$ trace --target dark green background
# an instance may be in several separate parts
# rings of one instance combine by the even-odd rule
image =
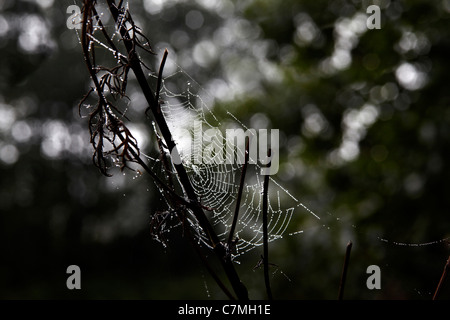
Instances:
[[[224,118],[228,109],[250,127],[256,113],[264,113],[272,127],[282,130],[281,160],[278,178],[298,199],[324,219],[319,222],[299,216],[291,222],[306,232],[271,243],[271,259],[278,267],[271,280],[275,299],[336,299],[346,244],[351,239],[353,247],[345,295],[349,299],[431,299],[449,254],[449,173],[450,111],[449,107],[450,1],[361,1],[353,0],[325,1],[230,1],[226,0],[209,9],[194,1],[169,2],[160,10],[150,1],[130,1],[130,11],[159,54],[167,46],[178,62],[207,91],[210,79],[241,77],[242,94],[223,93],[228,99],[217,103],[213,112]],[[89,80],[75,32],[66,28],[66,8],[75,1],[6,1],[0,3],[0,198],[0,297],[4,299],[202,299],[223,297],[182,235],[172,232],[168,248],[152,240],[149,228],[150,216],[162,205],[150,180],[130,172],[106,178],[93,166],[86,119],[78,116],[77,104],[87,91]],[[378,112],[376,121],[367,125],[357,142],[359,153],[353,161],[332,162],[329,155],[347,138],[344,119],[352,111],[360,111],[366,103],[373,105]],[[381,7],[381,30],[352,31],[350,48],[337,30],[358,13],[367,16],[365,10],[372,3]],[[249,290],[251,298],[264,298],[262,270],[253,270],[261,255],[258,248],[242,258],[237,268]],[[410,87],[401,84],[395,72],[403,63],[416,68],[427,80],[421,85]],[[340,47],[350,55],[352,61],[346,68],[330,73],[324,72],[324,62]],[[73,263],[81,267],[83,289],[70,291],[66,287],[66,268]],[[198,65],[194,57],[196,45],[203,40],[213,42],[216,51],[211,59]],[[373,263],[381,268],[381,290],[368,290],[366,268]],[[186,24],[186,17],[191,10],[201,11],[204,21],[199,29]],[[277,76],[265,77],[258,62],[275,67]],[[449,283],[442,290],[441,299],[450,297]],[[45,26],[40,36],[36,35],[37,23]],[[157,65],[159,60],[148,56],[149,65]],[[70,142],[59,136],[63,132],[70,133]],[[231,44],[220,46],[228,36]],[[45,149],[59,144],[60,149]]]

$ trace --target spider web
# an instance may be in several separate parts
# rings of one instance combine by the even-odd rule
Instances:
[[[236,161],[223,161],[219,163],[203,161],[198,162],[195,157],[199,154],[205,154],[205,150],[217,150],[223,146],[221,142],[227,129],[241,129],[247,132],[248,128],[231,113],[227,111],[226,117],[219,120],[213,112],[213,98],[175,62],[169,58],[175,71],[165,76],[162,80],[159,97],[161,104],[161,110],[171,131],[173,138],[181,157],[181,161],[187,172],[190,182],[208,217],[212,223],[220,239],[225,242],[229,236],[237,201],[243,164]],[[234,234],[236,240],[233,257],[237,257],[263,244],[262,202],[263,198],[263,177],[258,160],[250,157],[239,207],[239,217]],[[305,213],[316,220],[321,220],[316,214],[284,188],[271,176],[268,191],[268,242],[282,238],[286,234],[292,235],[304,232],[298,225],[290,228],[295,215]],[[175,218],[175,212],[180,208],[164,196],[165,190],[159,189],[167,210],[161,213],[164,217],[158,217],[159,232],[155,239],[165,243],[164,239],[173,229],[181,224]],[[154,156],[141,152],[147,159],[154,172],[163,175],[173,183],[176,190],[182,192],[183,189],[173,166],[173,159],[162,159],[161,154]],[[124,55],[109,46],[102,38],[101,29],[97,24],[94,34],[90,35],[91,42],[102,54],[103,58],[112,61]],[[200,143],[192,145],[200,123],[203,138],[208,129],[217,129],[219,136],[208,142],[201,139]],[[207,241],[204,233],[193,215],[186,217],[191,229],[196,231],[197,238],[207,246]],[[121,38],[115,25],[107,23],[102,25],[111,35],[111,42]],[[168,155],[169,151],[160,137],[154,122],[153,129],[157,138],[162,143],[155,143],[155,149]],[[244,157],[245,146],[237,145],[233,157]],[[121,116],[122,120],[128,117],[129,108],[133,101],[127,101]],[[156,86],[158,75],[150,72],[148,80]],[[119,160],[112,157],[113,165],[120,166]],[[100,7],[98,10],[101,20],[105,9]]]
[[[160,92],[161,108],[172,134],[181,158],[181,162],[184,166],[197,196],[213,224],[223,242],[229,235],[237,202],[243,165],[237,161],[199,161],[195,161],[199,154],[223,148],[225,144],[230,142],[224,133],[228,128],[241,129],[245,132],[250,132],[246,126],[242,123],[230,112],[226,112],[227,118],[219,120],[213,112],[213,108],[206,101],[212,101],[211,96],[183,70],[178,65],[176,71],[163,79]],[[256,159],[250,157],[239,207],[239,218],[236,226],[235,235],[237,240],[235,256],[238,256],[250,250],[263,244],[262,202],[263,198],[263,183],[264,177],[261,173],[261,167]],[[282,238],[286,234],[291,235],[301,233],[302,230],[289,230],[295,214],[305,213],[317,220],[319,216],[302,203],[270,176],[268,204],[268,242]],[[212,129],[218,134],[214,139],[198,139],[200,123],[203,137]],[[233,156],[242,158],[246,147],[237,145]],[[160,159],[148,157],[154,166],[163,166]],[[176,174],[173,168],[170,173],[176,180]],[[193,141],[201,142],[193,145]]]

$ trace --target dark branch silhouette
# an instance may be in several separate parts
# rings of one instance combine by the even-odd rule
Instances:
[[[138,163],[163,191],[167,201],[176,209],[172,212],[160,213],[155,216],[152,225],[152,230],[158,233],[167,218],[176,215],[189,239],[215,281],[229,298],[234,298],[212,268],[201,251],[200,243],[191,231],[191,221],[186,217],[193,216],[204,234],[206,239],[206,247],[211,248],[218,259],[238,299],[248,300],[247,290],[239,278],[227,249],[227,245],[222,243],[204,212],[183,164],[172,161],[183,192],[182,196],[174,190],[173,184],[169,179],[166,183],[154,172],[149,168],[141,158],[137,141],[125,124],[124,120],[128,120],[112,100],[106,98],[109,92],[114,100],[126,97],[127,78],[131,69],[148,104],[148,108],[145,113],[150,112],[161,134],[161,142],[168,148],[170,155],[180,158],[172,134],[164,117],[160,110],[159,92],[161,87],[163,69],[168,53],[166,49],[160,66],[156,92],[152,90],[143,71],[143,67],[148,69],[143,62],[138,51],[153,55],[149,41],[137,26],[131,16],[130,12],[122,6],[122,0],[116,5],[115,1],[107,0],[108,7],[116,26],[116,30],[120,35],[125,52],[121,53],[103,25],[95,7],[96,1],[84,0],[83,17],[81,36],[81,43],[85,62],[94,86],[88,92],[80,103],[79,108],[86,102],[89,96],[95,93],[97,97],[97,102],[89,116],[89,129],[94,150],[93,162],[103,174],[109,176],[107,156],[111,155],[117,157],[120,161],[121,170],[129,168],[128,163]],[[115,56],[117,64],[111,68],[97,63],[95,57],[94,34],[93,19],[95,18],[98,26]]]

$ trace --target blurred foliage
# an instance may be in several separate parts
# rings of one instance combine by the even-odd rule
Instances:
[[[167,46],[172,58],[215,98],[214,113],[223,119],[229,110],[246,125],[264,124],[281,130],[281,164],[277,179],[297,198],[323,218],[319,222],[302,215],[291,222],[304,233],[270,243],[271,260],[275,265],[272,281],[274,297],[282,299],[336,299],[346,243],[351,239],[353,246],[345,297],[351,299],[431,299],[449,252],[448,152],[450,139],[449,108],[450,1],[341,0],[337,1],[260,0],[246,1],[144,1],[130,2],[130,10],[159,54]],[[79,116],[76,105],[86,92],[89,82],[75,31],[67,29],[67,7],[77,1],[7,1],[0,2],[0,238],[0,297],[6,299],[86,298],[151,299],[223,298],[183,237],[174,233],[167,249],[152,240],[149,230],[150,215],[161,206],[151,181],[132,172],[116,172],[112,178],[102,177],[92,164],[86,119]],[[262,271],[253,269],[261,255],[256,249],[243,259],[238,267],[252,298],[264,298]],[[80,265],[82,272],[82,290],[72,291],[66,289],[66,267],[72,264]],[[366,267],[373,264],[380,265],[383,289],[371,291],[366,288]],[[375,3],[381,7],[381,29],[366,29],[366,7]],[[139,112],[139,107],[133,105],[136,88],[130,87],[131,112]],[[138,123],[146,134],[152,132],[147,123]],[[441,294],[444,299],[450,297],[448,285]],[[157,66],[160,60],[149,58],[149,65]]]

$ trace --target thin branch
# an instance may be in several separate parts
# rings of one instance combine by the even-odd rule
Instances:
[[[242,169],[240,182],[239,189],[236,202],[235,211],[231,228],[229,233],[229,237],[227,242],[228,248],[231,248],[233,240],[235,229],[237,224],[240,207],[240,204],[243,192],[245,177],[249,160],[249,141],[247,138],[246,142],[245,153],[245,160]]]
[[[436,300],[444,282],[447,276],[447,274],[450,269],[450,255],[444,267],[444,269],[437,287],[435,292],[433,296],[433,300]]]
[[[343,269],[340,282],[338,297],[338,300],[343,300],[343,296],[346,279],[348,268],[352,246],[352,242],[350,241],[349,241],[346,248],[345,261],[344,259]]]
[[[155,94],[155,99],[158,105],[157,112],[159,113],[161,112],[160,108],[160,104],[159,99],[162,82],[163,74],[163,72],[168,54],[168,50],[166,49],[165,49],[158,73],[157,86]],[[145,111],[146,116],[148,112],[150,109],[151,111],[151,106],[149,106]]]
[[[170,188],[156,175],[140,157],[135,151],[134,149],[129,149],[128,151],[132,156],[137,163],[150,175],[157,185],[163,189],[167,193],[181,204],[186,206],[191,208],[193,204],[188,201],[182,197],[179,196],[174,190]],[[117,135],[121,141],[125,141],[126,138],[120,133],[117,133]]]
[[[195,240],[191,234],[189,229],[185,227],[185,229],[192,244],[197,254],[200,258],[208,271],[212,277],[228,298],[232,300],[236,300],[236,298],[232,295],[218,276],[216,272],[213,270],[204,254],[203,253],[195,242]]]
[[[190,208],[196,219],[208,238],[212,247],[222,266],[236,294],[239,299],[248,300],[248,295],[247,290],[240,280],[235,269],[232,260],[227,258],[225,245],[221,243],[212,226],[206,216],[201,207],[194,189],[183,165],[174,163],[174,166],[176,170],[181,184],[187,197],[192,204]],[[123,24],[119,24],[119,31],[128,54],[128,58],[130,66],[145,97],[155,120],[165,141],[171,155],[179,156],[171,132],[165,119],[162,113],[158,111],[159,107],[159,103],[149,85],[141,66],[141,62],[135,50],[133,39]],[[109,9],[116,24],[119,22],[119,12],[113,0],[107,0]]]
[[[159,105],[159,97],[161,88],[163,73],[164,68],[165,64],[168,55],[168,51],[169,50],[165,49],[162,60],[160,65],[158,77],[156,93],[156,100],[158,103]]]
[[[103,34],[111,49],[113,50],[118,54],[120,53],[116,47],[114,43],[111,39],[107,33],[105,28],[95,8],[95,6],[93,6],[92,9],[92,11]],[[126,63],[127,61],[127,60],[125,56],[122,55],[117,57],[125,60]]]
[[[270,285],[269,275],[268,248],[268,223],[267,219],[268,209],[268,190],[269,176],[268,174],[264,176],[263,193],[263,214],[262,212],[263,218],[263,254],[264,276],[267,295],[269,300],[273,299],[271,290]],[[271,158],[271,148],[268,151],[268,157]],[[270,161],[268,165],[270,168]]]

